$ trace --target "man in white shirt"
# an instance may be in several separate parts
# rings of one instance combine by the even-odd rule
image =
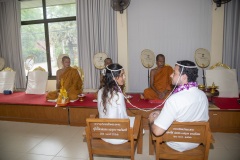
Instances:
[[[172,80],[172,84],[177,86],[173,93],[166,102],[161,112],[159,111],[152,112],[149,116],[149,121],[151,128],[152,132],[157,136],[161,135],[169,128],[173,121],[184,122],[204,121],[208,121],[209,117],[208,112],[208,100],[204,92],[198,89],[198,86],[196,80],[198,76],[198,69],[194,62],[185,60],[183,61],[179,61],[175,64],[174,72],[171,76]],[[200,144],[196,143],[176,142],[165,142],[168,146],[180,152],[188,150],[195,148]]]

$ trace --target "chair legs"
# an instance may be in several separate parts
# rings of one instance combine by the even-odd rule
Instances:
[[[154,155],[154,143],[152,139],[152,135],[150,130],[149,133],[149,155]]]

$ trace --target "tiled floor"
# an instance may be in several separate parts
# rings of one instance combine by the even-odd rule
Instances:
[[[63,125],[58,125],[42,124],[19,122],[0,121],[0,160],[77,160],[88,160],[88,151],[86,142],[83,142],[82,134],[84,129],[83,127],[75,127]],[[240,160],[240,134],[230,133],[213,133],[214,139],[215,137],[215,142],[210,150],[209,159],[212,160]],[[149,132],[147,130],[144,136],[144,143],[143,154],[136,154],[135,159],[138,160],[154,160],[156,156],[148,156],[148,136]],[[117,159],[124,160],[129,158],[117,158],[95,157],[95,160],[106,160]]]

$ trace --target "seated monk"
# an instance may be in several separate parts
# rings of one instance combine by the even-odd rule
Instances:
[[[48,99],[57,99],[58,95],[58,92],[61,86],[61,80],[63,80],[63,86],[66,90],[69,98],[71,100],[75,100],[78,98],[78,94],[81,94],[83,90],[82,85],[82,80],[77,70],[77,69],[71,67],[70,64],[70,59],[68,56],[64,56],[62,59],[63,68],[58,70],[57,69],[56,78],[56,85],[57,91],[53,91],[48,93],[47,98]]]
[[[100,85],[99,89],[101,89],[104,85],[104,78],[103,77],[105,76],[106,72],[106,66],[107,66],[113,63],[112,59],[111,58],[107,58],[104,60],[104,64],[105,68],[101,71],[100,76]]]
[[[157,67],[151,70],[150,75],[150,88],[145,89],[144,92],[144,99],[150,99],[148,100],[157,99],[164,99],[168,96],[172,89],[172,82],[170,76],[173,72],[173,70],[171,66],[169,66],[165,65],[165,56],[162,54],[158,54],[156,58],[156,61]]]

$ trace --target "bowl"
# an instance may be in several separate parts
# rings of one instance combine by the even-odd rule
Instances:
[[[79,94],[78,97],[85,97],[85,94]]]

